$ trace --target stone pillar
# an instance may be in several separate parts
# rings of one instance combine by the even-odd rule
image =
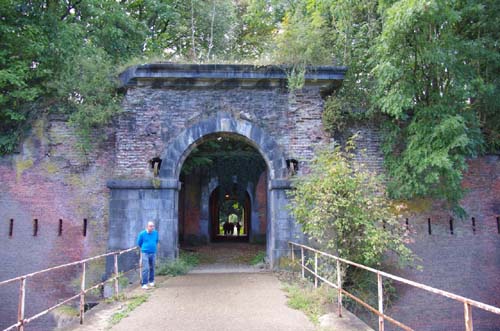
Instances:
[[[210,237],[211,233],[210,232],[211,227],[209,223],[210,215],[210,205],[209,207],[210,194],[211,192],[209,186],[209,181],[205,178],[201,178],[201,195],[200,208],[199,233],[201,241],[207,245],[210,241]]]
[[[286,192],[292,187],[289,180],[279,179],[270,181],[269,190],[268,209],[269,219],[268,226],[267,255],[268,255],[271,268],[275,269],[279,268],[279,264],[281,257],[288,255],[289,251],[288,242],[297,240],[297,230],[300,230],[288,209],[289,200]]]
[[[172,259],[178,256],[178,199],[180,183],[177,179],[154,179],[147,180],[114,180],[108,181],[108,186],[111,190],[109,225],[108,250],[114,250],[123,249],[135,246],[138,233],[144,228],[149,220],[154,222],[159,233],[160,243],[158,254],[161,259]]]

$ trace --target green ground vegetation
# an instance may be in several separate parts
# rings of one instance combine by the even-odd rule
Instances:
[[[318,288],[314,288],[309,282],[294,282],[285,285],[283,289],[286,293],[287,297],[287,305],[292,308],[304,312],[313,323],[318,324],[320,317],[328,312],[329,305],[333,304],[337,300],[336,291],[330,287],[326,286],[321,286]]]
[[[189,252],[185,251],[181,251],[180,255],[177,259],[172,261],[168,261],[159,265],[156,270],[156,274],[162,276],[176,276],[183,275],[189,272],[193,268],[200,263],[200,258],[197,253]]]
[[[120,321],[126,317],[135,309],[142,304],[147,301],[149,296],[145,294],[141,294],[143,295],[139,295],[131,297],[127,299],[126,304],[123,309],[122,309],[118,312],[112,315],[110,322],[111,325],[115,325],[119,323]]]

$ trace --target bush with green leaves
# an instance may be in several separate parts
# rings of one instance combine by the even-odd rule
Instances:
[[[413,255],[409,248],[404,245],[405,232],[398,219],[398,212],[402,207],[388,198],[381,180],[374,174],[369,171],[361,164],[354,162],[355,154],[355,137],[351,137],[344,148],[338,144],[326,149],[319,150],[310,165],[310,172],[304,176],[296,177],[293,181],[294,190],[290,192],[291,204],[291,211],[307,236],[320,248],[350,260],[372,267],[380,267],[388,253],[393,254],[401,265],[411,264]]]

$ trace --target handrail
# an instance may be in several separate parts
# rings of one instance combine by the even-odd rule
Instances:
[[[138,250],[137,246],[130,248],[111,252],[95,256],[81,260],[55,266],[31,273],[5,280],[0,282],[0,286],[8,284],[16,281],[20,281],[19,293],[18,314],[17,322],[3,330],[4,331],[12,330],[16,327],[18,331],[23,331],[25,325],[59,307],[75,299],[80,298],[80,324],[83,324],[84,318],[85,294],[90,291],[99,287],[110,281],[114,281],[114,292],[116,296],[119,294],[118,277],[119,279],[118,256],[128,252]],[[24,315],[26,297],[26,280],[36,275],[80,264],[82,265],[81,290],[79,293],[56,304],[26,319]],[[86,264],[91,261],[108,256],[114,256],[114,276],[103,281],[89,288],[85,288]],[[139,260],[139,269],[141,269],[142,263],[142,258],[140,255]],[[136,269],[135,267],[127,271]]]
[[[436,294],[464,303],[464,316],[466,331],[473,331],[473,327],[471,306],[472,306],[500,315],[500,308],[474,300],[449,292],[442,290],[401,277],[376,269],[327,253],[305,245],[293,242],[289,242],[291,253],[292,261],[295,262],[295,253],[294,246],[300,248],[301,254],[301,263],[302,277],[305,278],[305,270],[315,276],[315,287],[318,287],[318,279],[338,290],[338,307],[339,317],[342,317],[342,294],[346,295],[362,305],[374,313],[379,316],[379,331],[384,331],[384,321],[387,320],[405,330],[412,331],[413,329],[383,313],[383,277],[390,279]],[[366,270],[377,275],[378,295],[378,309],[376,309],[342,288],[342,284],[340,272],[340,262]],[[318,271],[318,254],[335,260],[337,265],[337,285],[319,275]],[[314,252],[314,270],[306,266],[304,262],[305,258],[304,250]]]

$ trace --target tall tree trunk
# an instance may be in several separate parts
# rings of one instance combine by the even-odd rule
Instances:
[[[216,7],[215,4],[215,0],[211,2],[213,3],[212,10],[211,25],[209,43],[208,47],[207,60],[211,59],[210,58],[210,54],[213,47],[213,43],[214,25],[215,11]]]
[[[191,0],[191,31],[192,47],[191,52],[193,60],[196,60],[196,56],[195,39],[195,34],[194,15],[194,11],[193,0]]]

